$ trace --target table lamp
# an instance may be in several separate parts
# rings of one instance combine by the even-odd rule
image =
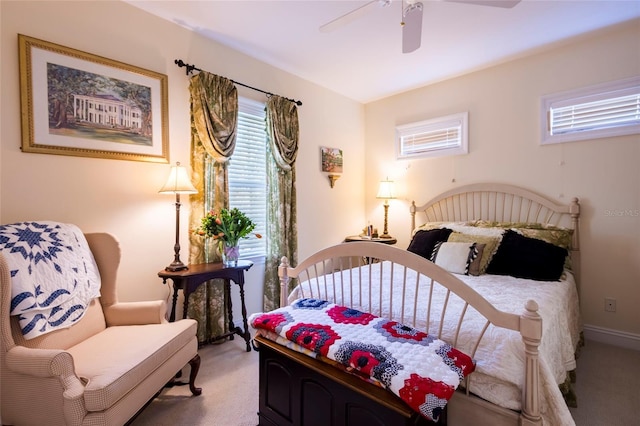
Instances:
[[[175,194],[176,198],[175,207],[176,205],[176,226],[174,252],[174,261],[164,269],[168,271],[176,271],[188,269],[187,265],[182,262],[179,255],[180,249],[179,238],[180,216],[180,194],[194,194],[198,192],[189,178],[186,169],[177,162],[176,165],[171,167],[170,174],[164,186],[160,189],[159,193],[164,194]]]
[[[394,182],[389,180],[387,179],[380,182],[379,189],[376,198],[385,200],[384,207],[384,225],[383,234],[378,237],[380,238],[392,238],[388,233],[388,206],[389,208],[388,199],[395,199],[394,190]]]

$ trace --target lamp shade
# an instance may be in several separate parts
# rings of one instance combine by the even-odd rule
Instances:
[[[172,166],[169,176],[164,186],[160,189],[159,193],[168,194],[193,194],[198,192],[193,185],[187,173],[186,169],[177,162],[175,166]]]
[[[391,199],[395,198],[394,187],[394,181],[384,180],[380,182],[379,189],[376,198],[383,199]]]

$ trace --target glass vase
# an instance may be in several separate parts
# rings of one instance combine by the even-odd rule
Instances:
[[[203,245],[204,259],[204,263],[211,263],[216,261],[217,252],[217,243],[214,239],[210,238],[206,238]]]
[[[221,245],[222,247],[222,260],[225,267],[236,267],[239,259],[239,244],[231,242],[223,241]]]

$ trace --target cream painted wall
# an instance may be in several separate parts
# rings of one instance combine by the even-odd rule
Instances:
[[[381,100],[366,105],[366,189],[366,211],[373,223],[382,223],[382,205],[375,197],[376,182],[387,174],[397,181],[399,196],[390,206],[390,233],[399,237],[398,247],[408,247],[410,231],[409,201],[424,202],[443,191],[462,184],[491,181],[520,185],[565,203],[578,196],[582,204],[581,227],[582,276],[581,299],[584,324],[640,336],[640,217],[636,214],[612,217],[613,212],[640,211],[640,136],[636,135],[540,147],[540,96],[609,81],[640,75],[640,20],[572,41],[553,49]],[[469,111],[469,154],[463,156],[405,161],[394,160],[394,126],[464,111]],[[604,297],[617,298],[617,313],[604,312]]]
[[[455,185],[484,181],[513,182],[565,202],[576,195],[582,201],[582,304],[584,323],[640,335],[640,217],[613,217],[606,212],[640,209],[640,141],[638,135],[544,147],[539,146],[539,99],[541,95],[640,74],[640,25],[638,21],[580,39],[555,49],[368,104],[364,106],[287,73],[247,57],[174,24],[152,16],[122,2],[4,1],[0,2],[1,43],[0,88],[0,224],[41,218],[75,223],[87,231],[108,231],[120,238],[123,252],[120,295],[123,300],[146,300],[169,296],[155,273],[171,261],[174,232],[173,198],[156,193],[165,180],[170,165],[25,153],[20,153],[20,115],[17,37],[18,32],[169,75],[169,125],[171,162],[189,163],[189,112],[188,77],[172,62],[179,58],[209,71],[304,102],[300,108],[301,142],[297,164],[298,184],[299,255],[300,259],[357,231],[368,221],[382,230],[383,204],[375,199],[376,183],[387,175],[398,182],[399,198],[390,205],[390,232],[399,238],[399,248],[409,243],[408,204],[411,198],[421,202]],[[406,161],[394,161],[394,125],[462,111],[470,112],[470,154],[460,157]],[[320,169],[319,146],[339,147],[344,150],[345,172],[332,190]],[[188,205],[182,212],[182,258],[186,261]],[[617,298],[617,313],[603,312],[604,296]],[[249,311],[260,310],[260,290],[250,292]],[[261,282],[262,269],[256,264],[247,279],[252,283]],[[259,93],[240,88],[241,95],[261,100]]]
[[[303,258],[324,247],[338,242],[361,226],[364,220],[364,109],[363,105],[215,43],[175,24],[160,19],[120,1],[81,2],[49,1],[2,1],[0,5],[1,31],[1,84],[0,195],[0,223],[44,219],[75,223],[88,232],[110,232],[119,238],[122,248],[119,295],[122,300],[146,300],[168,297],[169,293],[156,274],[173,260],[175,216],[174,197],[157,194],[169,171],[169,165],[126,161],[26,153],[20,152],[20,98],[17,33],[27,35],[166,74],[169,82],[169,114],[170,160],[189,164],[190,140],[188,79],[183,68],[178,68],[173,61],[178,58],[211,72],[288,97],[303,100],[303,105],[299,109],[301,135],[297,166],[299,256]],[[332,190],[320,166],[320,146],[343,148],[345,172]],[[257,264],[247,276],[248,308],[251,313],[261,309],[262,266]],[[188,261],[187,221],[189,210],[187,205],[182,208],[181,259]],[[264,101],[264,95],[240,87],[240,95]]]

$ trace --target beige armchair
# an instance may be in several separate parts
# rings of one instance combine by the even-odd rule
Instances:
[[[0,323],[1,423],[7,425],[120,425],[127,422],[189,363],[191,367],[189,385],[192,395],[199,395],[202,391],[194,385],[200,362],[197,352],[196,321],[188,319],[170,323],[165,320],[166,305],[165,301],[117,302],[116,281],[120,257],[119,244],[113,236],[103,233],[85,234],[97,264],[101,280],[101,297],[94,299],[83,318],[70,328],[54,331],[29,340],[24,340],[15,317],[10,317],[11,283],[10,272],[5,259],[0,252]]]

